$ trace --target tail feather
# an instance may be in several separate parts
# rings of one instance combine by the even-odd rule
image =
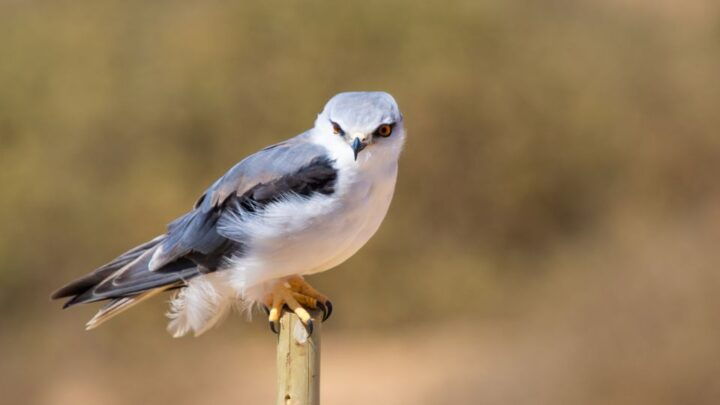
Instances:
[[[92,319],[89,320],[86,324],[86,330],[90,330],[95,328],[101,324],[139,303],[171,288],[174,286],[165,286],[147,291],[134,296],[118,298],[114,299],[101,308]]]
[[[161,292],[185,286],[188,280],[192,279],[201,273],[194,262],[186,258],[180,258],[154,271],[150,271],[148,265],[151,257],[165,236],[163,235],[130,250],[112,261],[89,274],[64,286],[53,294],[52,298],[71,297],[62,308],[82,303],[110,300],[86,325],[87,329],[92,329],[109,319],[139,303]]]
[[[171,285],[181,281],[186,281],[200,274],[196,264],[188,259],[180,259],[165,266],[155,271],[150,271],[147,265],[154,250],[148,250],[135,260],[117,271],[91,288],[71,299],[66,305],[73,305],[81,303],[90,302],[135,295],[142,292],[167,285]]]
[[[165,239],[166,235],[161,235],[126,252],[114,259],[110,262],[98,268],[94,271],[78,279],[71,282],[57,290],[51,296],[52,299],[57,299],[67,297],[77,296],[88,290],[109,277],[118,270],[126,266],[137,259],[144,253],[149,250],[154,250],[158,244]]]

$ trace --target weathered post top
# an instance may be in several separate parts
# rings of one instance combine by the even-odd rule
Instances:
[[[321,311],[309,311],[314,320],[314,329],[312,335],[308,336],[306,329],[297,316],[290,311],[285,311],[280,320],[280,330],[277,347],[277,405],[319,405],[320,385],[320,350],[322,315]]]

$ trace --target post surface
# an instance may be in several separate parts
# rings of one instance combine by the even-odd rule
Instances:
[[[277,405],[319,405],[320,371],[320,343],[322,316],[318,311],[310,311],[314,321],[314,332],[308,337],[304,326],[296,315],[289,311],[285,311],[280,320],[280,332],[277,347]]]

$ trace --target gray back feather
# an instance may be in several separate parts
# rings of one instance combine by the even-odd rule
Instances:
[[[268,147],[246,158],[232,168],[209,188],[205,192],[197,201],[193,210],[170,224],[166,238],[158,248],[150,261],[150,270],[156,270],[171,262],[192,252],[207,254],[214,251],[225,242],[225,238],[217,233],[216,224],[222,213],[223,204],[232,196],[241,196],[246,192],[259,184],[264,184],[293,173],[317,159],[325,156],[328,152],[324,147],[308,141],[309,132],[306,132],[288,140]]]

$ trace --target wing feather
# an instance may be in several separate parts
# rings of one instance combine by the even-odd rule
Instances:
[[[270,184],[282,179],[292,177],[319,159],[327,159],[327,150],[323,147],[307,140],[307,135],[303,134],[290,140],[264,149],[246,158],[232,168],[209,188],[198,200],[193,211],[171,223],[168,228],[167,238],[161,243],[151,259],[149,267],[152,272],[171,262],[192,252],[198,252],[202,254],[210,254],[226,239],[217,233],[217,222],[222,214],[222,210],[229,199],[242,198],[245,194],[261,185]],[[275,193],[287,191],[287,187],[281,190],[277,189]]]

